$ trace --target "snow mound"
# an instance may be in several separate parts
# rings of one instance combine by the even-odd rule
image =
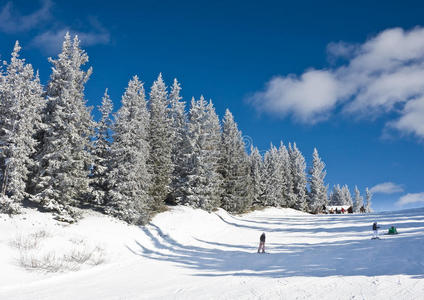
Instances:
[[[260,217],[265,216],[263,217],[276,216],[302,216],[309,215],[308,213],[289,208],[282,208],[271,207],[261,210],[254,211],[245,215],[247,216],[245,217]]]
[[[146,226],[133,226],[105,215],[87,211],[84,218],[76,224],[66,224],[53,220],[50,214],[25,209],[24,214],[12,217],[0,214],[0,299],[237,299],[419,299],[424,292],[424,225],[423,210],[414,210],[356,215],[311,215],[288,209],[270,208],[241,215],[232,215],[221,209],[211,212],[177,205],[158,215]],[[30,262],[45,259],[52,267],[27,267],[20,260],[25,252]],[[381,225],[381,240],[371,240],[371,226],[374,219]],[[266,232],[266,254],[256,254],[261,232]],[[400,234],[396,236],[384,235],[390,225],[395,225]]]

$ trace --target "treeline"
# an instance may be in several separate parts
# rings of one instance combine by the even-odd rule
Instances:
[[[89,58],[80,47],[79,39],[66,34],[61,52],[56,59],[49,59],[53,69],[48,83],[44,88],[31,65],[19,56],[21,47],[16,43],[9,62],[4,62],[0,77],[0,212],[17,213],[26,202],[34,203],[44,210],[55,212],[58,219],[73,223],[78,217],[78,207],[92,207],[131,223],[145,224],[152,215],[165,209],[166,204],[182,204],[211,211],[219,207],[235,214],[266,206],[288,207],[319,214],[325,205],[350,201],[345,189],[335,186],[329,200],[325,183],[325,166],[315,149],[313,155],[313,163],[307,175],[305,159],[295,144],[273,146],[262,156],[253,145],[248,154],[242,134],[228,109],[221,122],[211,101],[206,101],[202,96],[197,100],[193,98],[188,109],[180,94],[181,87],[176,78],[169,90],[161,76],[154,82],[147,99],[143,83],[135,75],[130,81],[122,97],[120,109],[112,116],[113,104],[106,89],[99,111],[102,117],[95,123],[84,96],[84,87],[92,72],[91,68],[83,69]],[[362,197],[358,194],[355,198],[355,210],[359,209]]]

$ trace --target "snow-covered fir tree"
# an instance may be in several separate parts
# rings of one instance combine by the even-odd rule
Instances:
[[[91,182],[90,184],[92,188],[93,198],[93,202],[100,205],[104,203],[107,190],[107,175],[111,143],[112,143],[111,136],[111,132],[112,122],[111,115],[113,108],[113,104],[106,90],[102,99],[102,105],[98,107],[102,117],[96,125],[96,129],[93,150],[93,164],[91,176]]]
[[[372,212],[371,203],[372,205],[372,195],[371,191],[370,191],[367,186],[366,191],[366,198],[365,211],[368,213]]]
[[[314,148],[313,157],[313,161],[312,166],[309,172],[310,176],[309,181],[310,186],[309,201],[309,210],[313,213],[322,213],[323,207],[328,205],[327,190],[324,180],[326,175],[326,171],[324,170],[325,166],[324,162],[321,159],[316,148]]]
[[[275,202],[273,200],[275,197],[272,195],[273,191],[270,187],[271,187],[271,181],[272,177],[268,175],[273,173],[272,167],[272,163],[271,154],[270,152],[272,148],[271,144],[271,149],[265,152],[263,159],[263,163],[261,180],[261,184],[263,188],[263,193],[262,197],[261,202],[263,206],[271,206],[271,203]]]
[[[353,203],[350,191],[347,185],[344,185],[341,190],[342,196],[342,205],[351,206],[353,206]]]
[[[150,152],[149,163],[152,176],[152,181],[150,193],[153,199],[152,206],[152,210],[159,211],[164,207],[166,199],[171,191],[170,185],[171,183],[171,174],[173,169],[171,160],[172,142],[172,136],[171,123],[167,114],[168,98],[166,87],[161,74],[159,74],[158,79],[154,82],[150,92],[149,106],[150,110],[149,140],[150,146]]]
[[[220,170],[223,180],[223,189],[221,203],[221,207],[230,212],[243,212],[250,208],[252,204],[251,182],[248,157],[245,149],[245,145],[243,141],[242,134],[239,130],[231,112],[227,108],[223,120],[221,150]]]
[[[355,186],[354,193],[355,194],[354,199],[354,212],[360,212],[360,210],[363,205],[363,198],[360,194],[360,192],[357,186]]]
[[[170,123],[172,136],[171,141],[171,160],[172,164],[171,185],[171,194],[168,200],[171,203],[176,203],[178,197],[182,196],[181,188],[183,183],[181,178],[184,178],[184,173],[185,156],[188,148],[190,148],[187,134],[188,124],[187,115],[185,111],[185,102],[181,100],[180,92],[181,88],[176,78],[169,94],[169,105],[168,112]]]
[[[252,205],[259,205],[264,206],[263,199],[263,190],[264,190],[262,177],[263,169],[263,161],[262,157],[259,152],[258,148],[252,146],[251,144],[251,149],[249,159],[250,157],[250,173],[252,185]]]
[[[220,124],[214,108],[212,102],[207,103],[202,95],[198,101],[192,99],[189,115],[188,133],[190,148],[186,150],[186,162],[184,166],[184,177],[182,180],[183,184],[181,189],[183,194],[177,202],[206,210],[211,211],[220,206],[221,190],[222,179],[218,171],[219,167],[220,151]]]
[[[88,56],[80,47],[80,41],[76,35],[72,41],[68,32],[64,40],[62,50],[57,59],[49,59],[53,65],[52,72],[47,88],[47,107],[43,115],[43,120],[45,127],[42,138],[41,150],[38,154],[39,166],[33,200],[40,203],[45,209],[56,211],[63,220],[72,222],[75,218],[75,211],[71,208],[89,200],[89,174],[92,163],[90,152],[91,140],[93,133],[93,121],[84,96],[84,86],[92,72],[91,68],[86,71],[81,68],[88,62]]]
[[[149,194],[151,178],[148,169],[147,161],[149,157],[148,129],[149,127],[149,114],[147,110],[144,90],[143,85],[136,76],[130,81],[122,99],[122,105],[116,114],[113,129],[113,138],[114,142],[111,146],[111,151],[107,181],[108,182],[107,205],[106,212],[126,221],[130,223],[139,224],[145,224],[150,217],[151,201]]]
[[[291,160],[289,152],[285,145],[281,142],[278,149],[271,144],[270,150],[264,155],[264,166],[263,185],[265,201],[266,205],[282,207],[296,207],[298,196],[294,191],[294,186]],[[305,187],[306,189],[306,182]]]
[[[34,75],[33,67],[29,64],[26,64],[24,59],[19,58],[19,53],[21,48],[18,42],[16,42],[12,53],[10,62],[6,63],[6,73],[1,75],[0,88],[0,212],[17,213],[24,198],[27,197],[27,185],[31,171],[35,167],[36,163],[33,157],[37,143],[35,136],[41,128],[41,112],[45,103],[42,97],[42,87],[39,81],[38,74]]]
[[[281,205],[284,207],[294,207],[296,202],[297,198],[293,190],[293,182],[290,155],[288,149],[281,141],[279,149],[279,156],[281,167],[282,176],[281,180],[281,185],[282,201]]]
[[[289,143],[289,152],[290,156],[291,168],[293,187],[293,192],[296,197],[296,201],[294,205],[294,208],[302,211],[306,211],[307,207],[306,191],[307,181],[305,170],[306,166],[305,160],[302,154],[297,147],[295,142],[292,147]]]
[[[279,206],[282,196],[281,190],[282,184],[282,167],[277,148],[271,144],[270,149],[265,153],[264,158],[264,162],[263,167],[264,173],[262,177],[263,179],[263,184],[264,200],[263,202],[265,206]]]
[[[339,184],[335,185],[334,184],[332,192],[330,195],[330,199],[329,204],[332,206],[340,206],[344,205],[343,199],[342,190]]]

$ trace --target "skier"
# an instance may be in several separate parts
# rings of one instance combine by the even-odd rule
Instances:
[[[374,222],[372,227],[373,231],[373,239],[379,239],[378,234],[378,229],[380,228],[377,224],[377,222]]]
[[[262,253],[265,253],[265,233],[262,233],[260,237],[260,242],[258,250],[258,252],[259,254],[262,249]]]

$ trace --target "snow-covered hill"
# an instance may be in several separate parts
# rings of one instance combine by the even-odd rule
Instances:
[[[89,211],[78,224],[68,225],[52,220],[51,216],[27,209],[24,214],[11,218],[0,214],[0,299],[290,299],[421,299],[424,294],[424,209],[362,215],[341,215],[313,216],[288,209],[270,208],[241,216],[231,216],[222,210],[212,213],[186,207],[175,207],[159,215],[146,227],[131,226],[110,217]],[[400,234],[396,236],[381,235],[382,240],[371,240],[371,223],[378,220],[383,234],[391,224],[396,226]],[[269,254],[257,254],[258,238],[263,231],[267,235],[266,249]],[[33,268],[28,270],[20,265]]]

